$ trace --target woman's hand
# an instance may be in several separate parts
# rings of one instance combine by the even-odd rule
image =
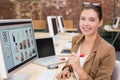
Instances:
[[[58,74],[56,78],[58,80],[65,80],[67,78],[68,79],[71,75],[71,74],[68,67],[66,67],[63,71]]]
[[[80,60],[78,55],[72,52],[69,57],[69,64],[72,66],[73,70],[77,72],[79,68],[80,69],[81,69]]]

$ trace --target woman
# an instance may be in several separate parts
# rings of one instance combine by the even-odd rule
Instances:
[[[81,32],[83,33],[78,36],[75,36],[72,41],[72,46],[71,53],[69,57],[68,63],[63,67],[62,72],[61,72],[57,75],[57,79],[59,80],[63,80],[70,77],[72,71],[73,73],[74,71],[75,76],[77,79],[78,80],[110,80],[110,75],[111,77],[114,68],[115,62],[115,51],[114,47],[107,42],[101,37],[100,36],[98,32],[98,27],[99,29],[102,25],[103,24],[102,15],[101,5],[97,3],[94,3],[86,2],[82,4],[84,5],[83,6],[81,11],[79,24]]]

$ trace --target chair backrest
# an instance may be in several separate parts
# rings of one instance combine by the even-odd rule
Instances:
[[[46,24],[47,26],[46,20],[33,20],[33,25],[35,30],[46,29]]]
[[[120,61],[116,60],[115,68],[114,69],[113,73],[111,77],[111,80],[120,80]]]

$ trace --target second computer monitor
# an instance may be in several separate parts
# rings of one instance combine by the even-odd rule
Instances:
[[[57,20],[56,16],[48,16],[47,18],[48,28],[50,36],[53,37],[54,43],[55,41],[55,40],[58,36],[59,31],[58,28]]]
[[[63,33],[66,31],[65,28],[63,16],[57,16],[58,24],[60,32]]]
[[[115,29],[119,27],[120,21],[120,17],[115,17],[114,22],[113,20],[112,28],[116,28]]]

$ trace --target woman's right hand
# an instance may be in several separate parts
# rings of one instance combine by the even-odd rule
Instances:
[[[67,78],[68,79],[71,75],[71,74],[68,68],[66,68],[58,74],[56,78],[58,80],[65,80]]]

